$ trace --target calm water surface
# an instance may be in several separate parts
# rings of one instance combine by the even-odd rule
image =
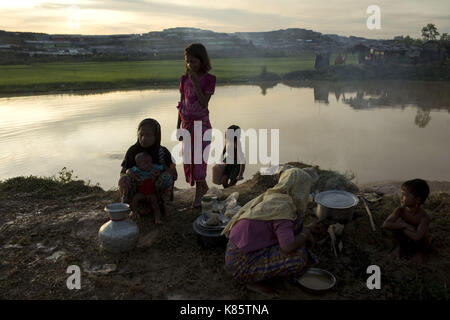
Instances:
[[[450,87],[448,83],[399,82],[331,83],[322,82],[305,84],[278,84],[272,87],[246,86],[218,86],[210,104],[210,116],[213,127],[222,130],[235,123],[244,129],[280,129],[280,162],[299,161],[318,165],[323,168],[351,172],[356,175],[356,183],[363,183],[386,180],[402,180],[418,177],[433,180],[450,180]],[[116,188],[122,159],[127,148],[136,141],[136,129],[139,122],[146,117],[153,117],[162,124],[162,144],[171,150],[179,143],[170,139],[176,124],[179,93],[176,89],[150,89],[96,94],[75,95],[67,94],[0,98],[0,180],[23,175],[56,176],[63,167],[71,168],[78,178],[98,183],[105,189]],[[181,165],[177,165],[179,179],[176,185],[181,188],[187,187]],[[248,165],[244,177],[249,178],[259,169],[260,165]],[[208,167],[208,180],[211,185],[211,167]]]

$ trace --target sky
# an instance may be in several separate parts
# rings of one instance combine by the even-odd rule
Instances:
[[[450,34],[450,0],[444,0],[338,0],[225,0],[55,0],[51,1],[41,0],[0,0],[0,30],[30,32],[40,32],[52,34],[118,34],[143,33],[175,27],[192,27],[227,33],[240,32],[270,31],[291,28],[304,28],[327,34],[351,35],[377,39],[390,39],[398,35],[409,35],[415,38],[420,38],[422,26],[433,22],[441,33],[446,32]],[[380,14],[380,29],[371,29],[367,28],[367,20],[374,12],[367,13],[367,8],[372,5],[378,6]]]

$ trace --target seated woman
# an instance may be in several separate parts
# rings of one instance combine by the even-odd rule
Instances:
[[[248,289],[274,297],[277,293],[267,284],[266,280],[276,277],[298,278],[313,264],[317,262],[310,250],[314,243],[312,232],[316,231],[316,223],[304,227],[301,216],[306,210],[311,186],[311,177],[306,171],[296,168],[289,168],[281,173],[278,184],[242,207],[225,228],[223,232],[229,239],[225,259],[226,267],[240,284],[246,285]]]
[[[138,153],[145,152],[152,156],[153,164],[163,166],[162,174],[158,171],[154,171],[153,181],[155,181],[155,191],[162,214],[166,214],[165,203],[169,198],[172,198],[174,181],[178,178],[175,164],[169,151],[164,147],[160,145],[161,139],[161,131],[159,123],[156,120],[148,118],[141,121],[138,127],[137,133],[138,137],[137,142],[128,149],[122,164],[121,176],[119,182],[119,191],[123,202],[131,205],[133,198],[137,192],[137,181],[143,181],[142,177],[134,177],[129,175],[136,175],[139,173],[127,171],[129,169],[137,165],[135,158]],[[151,212],[151,203],[146,204],[141,202],[142,206],[138,211],[143,214]]]

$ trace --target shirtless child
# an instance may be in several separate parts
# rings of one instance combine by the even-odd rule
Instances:
[[[387,230],[392,231],[396,244],[397,256],[399,259],[406,248],[412,249],[415,253],[413,261],[420,263],[424,263],[425,254],[429,248],[429,226],[431,218],[421,206],[425,201],[429,194],[429,186],[424,180],[418,179],[413,179],[403,183],[401,187],[402,194],[401,199],[401,207],[397,208],[384,222],[383,227]]]

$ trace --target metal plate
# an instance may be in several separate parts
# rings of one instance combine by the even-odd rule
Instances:
[[[357,196],[349,192],[344,191],[340,190],[331,190],[327,191],[321,192],[315,196],[315,202],[329,208],[340,209],[345,209],[350,208],[358,204],[359,200]]]
[[[317,268],[310,268],[303,276],[297,279],[297,282],[303,287],[309,290],[317,292],[325,291],[331,289],[336,283],[336,278],[329,272],[325,270]]]

